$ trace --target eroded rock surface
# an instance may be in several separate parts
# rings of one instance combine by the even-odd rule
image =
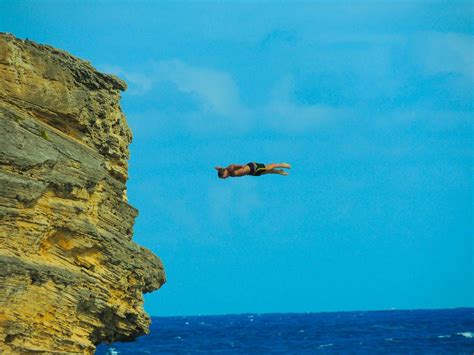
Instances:
[[[120,94],[126,87],[125,83],[116,77],[99,73],[88,63],[57,49],[18,39],[8,34],[0,34],[0,353],[44,352],[49,353],[93,353],[96,344],[106,341],[130,340],[148,331],[150,321],[143,309],[143,294],[157,289],[166,281],[161,261],[148,250],[132,242],[132,230],[137,211],[127,203],[125,190],[131,133],[119,105]]]

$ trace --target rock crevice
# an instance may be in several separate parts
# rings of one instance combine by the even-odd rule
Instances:
[[[127,202],[125,185],[128,175],[129,146],[132,136],[119,104],[120,92],[126,89],[126,83],[113,76],[99,73],[91,65],[61,50],[18,39],[9,34],[0,34],[0,154],[0,352],[93,353],[96,345],[102,342],[130,340],[148,331],[150,320],[143,310],[143,293],[158,289],[166,280],[161,261],[148,250],[132,242],[133,224],[138,211]]]

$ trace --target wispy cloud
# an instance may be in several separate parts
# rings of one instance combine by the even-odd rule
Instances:
[[[233,79],[228,73],[221,71],[189,65],[179,60],[172,60],[168,61],[161,61],[154,65],[154,69],[157,81],[169,81],[176,85],[178,89],[184,93],[189,94],[197,95],[205,105],[206,110],[224,116],[231,116],[242,113],[244,109],[240,102],[238,89]]]
[[[425,74],[430,75],[435,75],[441,73],[454,73],[463,75],[470,80],[474,80],[474,36],[465,34],[457,33],[428,32],[418,34],[414,39],[414,44],[416,56]]]
[[[153,84],[153,79],[148,76],[144,73],[134,72],[126,70],[118,66],[114,65],[102,65],[100,68],[102,71],[116,75],[120,77],[126,81],[129,86],[128,91],[131,95],[142,95],[148,92],[152,88]]]
[[[179,125],[180,129],[185,128],[195,133],[201,134],[218,131],[241,132],[247,132],[254,129],[267,130],[278,132],[306,132],[317,128],[322,124],[327,123],[345,114],[345,110],[325,105],[310,105],[298,103],[294,96],[294,78],[290,75],[277,80],[267,102],[256,106],[251,107],[242,102],[237,84],[228,72],[190,65],[177,59],[157,62],[147,67],[148,73],[128,71],[118,67],[108,66],[102,66],[108,71],[123,77],[132,84],[132,95],[143,95],[148,93],[158,86],[170,83],[176,87],[177,91],[196,99],[202,104],[192,111],[177,113],[175,118],[169,120],[168,124]],[[162,120],[163,116],[159,111],[153,110],[154,114],[147,113],[146,115],[133,113],[133,117],[140,117],[141,122],[148,116]],[[157,125],[148,125],[149,128]],[[163,123],[158,126],[163,128]]]
[[[312,66],[278,71],[272,81],[260,86],[270,94],[259,93],[261,100],[252,104],[242,98],[242,91],[232,73],[221,69],[194,65],[179,59],[155,61],[143,66],[137,71],[106,65],[104,69],[123,77],[129,82],[131,95],[151,95],[146,102],[156,102],[156,107],[147,106],[146,111],[132,113],[142,120],[161,120],[160,124],[151,124],[146,127],[159,127],[169,133],[174,130],[199,135],[232,135],[260,131],[288,134],[309,134],[346,122],[356,123],[357,119],[372,116],[373,111],[384,111],[384,115],[377,115],[378,119],[363,121],[376,127],[391,110],[401,111],[391,116],[400,117],[409,112],[438,109],[448,112],[459,107],[466,109],[467,87],[474,78],[473,50],[474,40],[473,36],[457,33],[419,32],[406,35],[341,34],[330,37],[323,35],[312,39],[313,45],[326,46],[328,40],[336,46],[325,47],[324,55],[315,57]],[[268,41],[279,41],[290,42],[295,40],[296,33],[274,31],[268,36]],[[350,55],[350,60],[334,60],[334,53],[340,53],[340,44],[344,45],[344,58]],[[405,124],[421,119],[419,115],[407,114]],[[395,119],[382,125],[399,125]],[[297,41],[301,47],[307,39],[303,37]],[[164,111],[158,105],[163,102],[168,105]],[[445,90],[447,94],[440,97],[437,92]]]

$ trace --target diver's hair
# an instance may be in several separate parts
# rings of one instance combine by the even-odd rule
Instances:
[[[223,178],[224,173],[225,169],[221,168],[220,168],[217,173],[219,178]]]

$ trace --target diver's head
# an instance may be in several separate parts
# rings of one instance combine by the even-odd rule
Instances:
[[[228,173],[227,169],[219,167],[216,167],[218,177],[222,179],[225,179],[229,177],[229,173]]]

